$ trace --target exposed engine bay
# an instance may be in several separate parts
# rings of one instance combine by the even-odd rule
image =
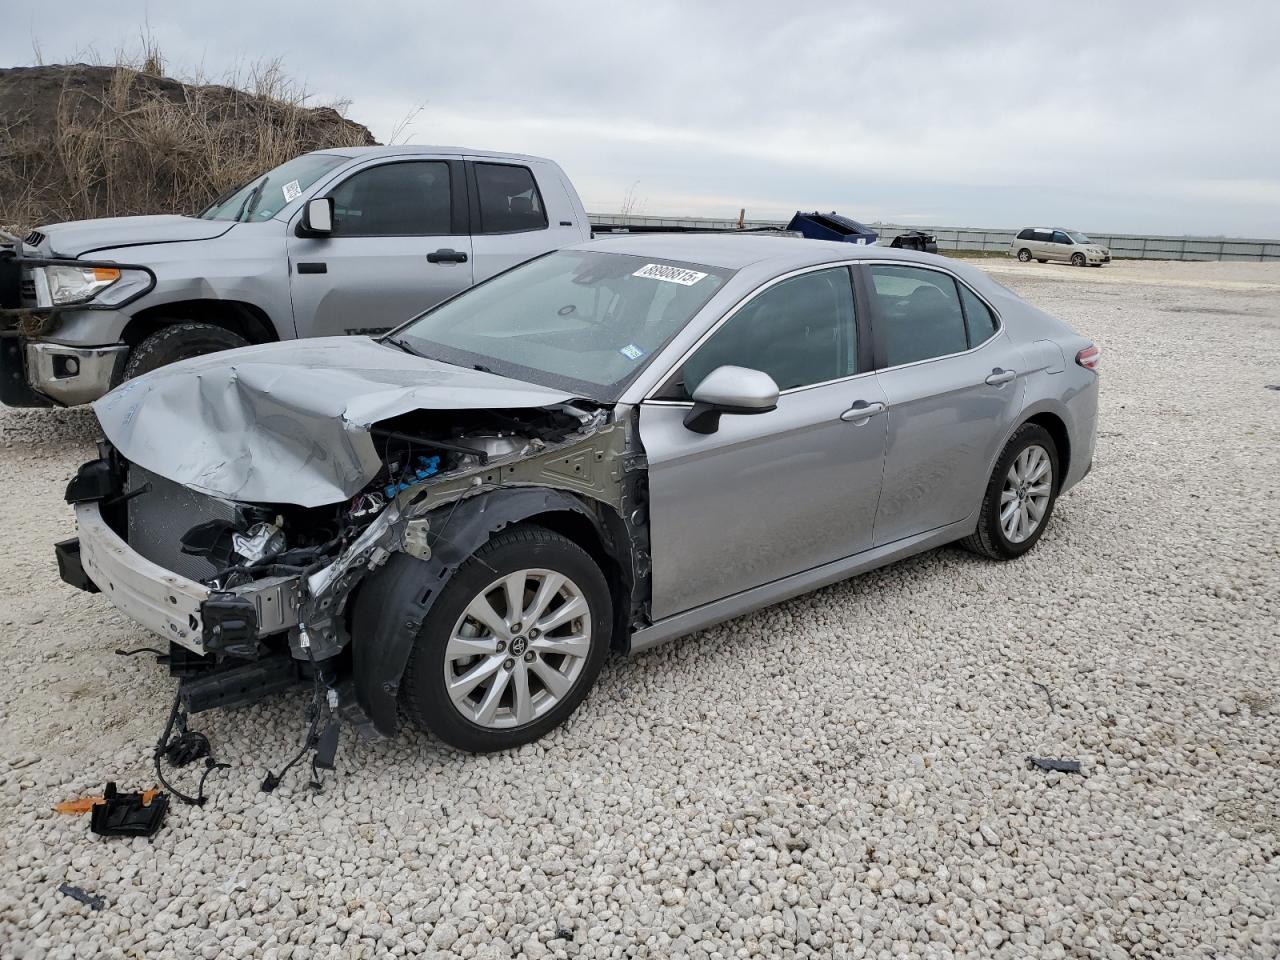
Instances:
[[[391,604],[370,599],[362,621],[355,600],[368,577],[400,553],[423,563],[420,609],[429,608],[433,583],[441,586],[491,533],[528,516],[553,514],[592,526],[628,595],[618,597],[618,623],[632,629],[646,622],[648,599],[646,473],[629,425],[614,407],[576,400],[538,408],[415,410],[375,422],[368,430],[381,464],[370,481],[340,502],[313,507],[290,503],[248,503],[200,492],[132,462],[104,441],[101,458],[84,465],[68,489],[67,499],[76,505],[84,540],[90,510],[145,560],[204,589],[184,623],[178,594],[169,595],[177,608],[164,633],[175,646],[169,664],[189,688],[184,703],[191,712],[249,701],[305,676],[322,679],[332,707],[369,736],[396,732],[395,692],[422,617],[390,625],[375,622]],[[83,562],[82,577],[108,589],[99,557],[88,544],[79,544],[70,564]]]

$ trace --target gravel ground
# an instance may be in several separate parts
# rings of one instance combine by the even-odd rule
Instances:
[[[90,455],[95,426],[89,413],[0,411],[0,526],[7,540],[0,565],[0,647],[11,681],[0,690],[0,945],[3,957],[320,957],[425,954],[468,957],[1275,957],[1280,949],[1280,700],[1278,694],[1280,395],[1263,387],[1280,381],[1280,267],[1237,280],[1213,264],[1125,265],[1124,273],[986,264],[1019,292],[1105,346],[1103,415],[1094,474],[1062,501],[1043,542],[1023,561],[995,565],[950,547],[730,623],[632,660],[614,658],[578,715],[543,742],[504,756],[463,756],[413,732],[381,745],[343,741],[338,771],[317,794],[298,770],[272,795],[257,791],[263,772],[293,752],[302,732],[302,696],[195,720],[233,769],[213,775],[206,808],[175,807],[154,840],[99,840],[83,818],[53,814],[53,803],[100,789],[107,778],[138,789],[154,783],[148,760],[173,684],[149,658],[112,655],[151,641],[104,602],[58,583],[49,544],[72,529],[60,494],[74,466]],[[1083,777],[1027,770],[1027,755],[1079,758]],[[56,892],[65,880],[107,899],[100,913]]]

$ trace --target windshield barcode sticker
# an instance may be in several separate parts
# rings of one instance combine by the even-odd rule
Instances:
[[[302,191],[299,181],[295,179],[283,185],[281,189],[286,203],[292,202],[296,198],[301,195]]]
[[[691,286],[707,276],[706,272],[700,272],[692,270],[665,265],[651,263],[634,272],[633,276],[666,281]]]

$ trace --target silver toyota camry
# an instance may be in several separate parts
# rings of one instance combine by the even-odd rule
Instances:
[[[956,540],[995,561],[1020,558],[1044,535],[1057,499],[1090,472],[1098,397],[1098,347],[972,267],[928,254],[760,236],[631,236],[582,244],[529,261],[441,304],[382,338],[332,338],[253,347],[184,361],[127,383],[95,404],[107,440],[67,487],[79,535],[56,545],[61,574],[169,640],[180,705],[190,712],[251,701],[298,681],[312,684],[316,707],[373,735],[395,735],[399,712],[454,746],[482,752],[536,740],[565,719],[587,695],[609,649],[637,652],[723,620]]]

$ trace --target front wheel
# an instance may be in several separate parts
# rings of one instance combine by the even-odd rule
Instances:
[[[212,324],[192,322],[188,323],[176,323],[164,327],[142,340],[130,353],[124,372],[124,379],[128,380],[175,362],[219,351],[247,346],[248,340],[224,328]]]
[[[1023,248],[1018,251],[1017,258],[1020,262],[1027,263],[1032,259],[1032,255],[1029,249]]]
[[[986,489],[975,532],[961,541],[966,548],[990,558],[1004,560],[1016,558],[1031,550],[1043,534],[1054,509],[1059,482],[1059,463],[1056,445],[1047,430],[1037,424],[1029,423],[1021,426],[1010,439],[997,462]]]
[[[1086,266],[1086,258],[1084,254],[1080,253],[1074,253],[1071,257],[1070,263],[1076,267],[1082,267]]]
[[[537,740],[565,720],[584,699],[597,677],[610,644],[613,609],[606,580],[593,558],[569,539],[542,527],[528,525],[511,528],[493,537],[453,576],[423,622],[402,682],[403,708],[412,720],[450,745],[473,752],[505,750]]]

